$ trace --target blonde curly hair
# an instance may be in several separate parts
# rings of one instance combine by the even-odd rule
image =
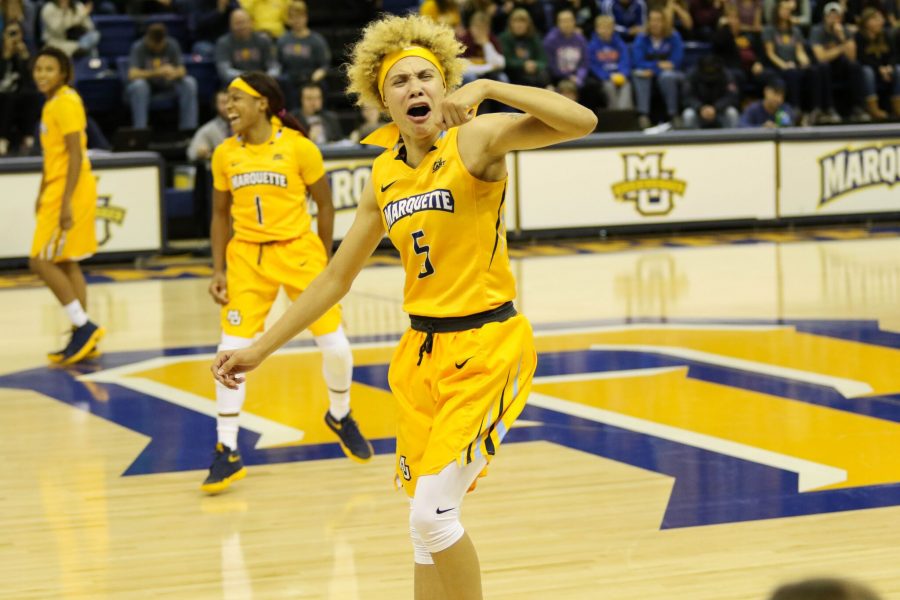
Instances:
[[[351,62],[347,70],[349,84],[346,92],[356,96],[356,104],[360,106],[370,106],[383,110],[384,106],[378,90],[378,73],[384,57],[393,52],[411,46],[420,46],[428,49],[436,56],[444,70],[448,90],[454,89],[461,83],[465,62],[459,57],[465,48],[456,38],[452,29],[420,15],[404,16],[386,16],[365,26],[361,40],[352,47]]]

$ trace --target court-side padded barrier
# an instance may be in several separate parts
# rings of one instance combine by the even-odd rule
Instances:
[[[635,134],[601,134],[541,150],[512,153],[508,156],[509,183],[506,194],[505,221],[511,236],[561,236],[610,230],[626,232],[697,228],[712,229],[729,226],[772,226],[806,220],[816,221],[897,219],[900,211],[900,125],[846,127],[673,132],[657,135]],[[165,247],[165,208],[161,192],[162,160],[154,153],[99,155],[92,158],[98,177],[98,235],[103,242],[101,254],[155,253]],[[0,204],[0,221],[21,224],[0,239],[0,261],[24,258],[30,246],[34,202],[40,179],[41,159],[0,160],[0,176],[8,201]],[[335,238],[340,239],[349,230],[377,148],[327,148],[323,151],[336,205]]]

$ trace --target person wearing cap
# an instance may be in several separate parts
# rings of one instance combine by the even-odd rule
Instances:
[[[197,127],[198,114],[197,95],[197,83],[187,72],[182,59],[182,52],[176,40],[168,36],[165,25],[161,23],[154,23],[149,26],[144,36],[132,45],[129,59],[128,80],[125,93],[132,115],[132,123],[135,128],[146,128],[148,124],[148,114],[152,100],[160,98],[175,96],[178,100],[179,126],[180,131],[194,131]]]
[[[790,105],[785,103],[785,87],[784,82],[776,78],[771,78],[765,85],[763,89],[763,98],[747,106],[741,116],[739,126],[747,128],[754,127],[760,127],[773,128],[794,126],[795,120],[793,110]]]
[[[409,532],[413,542],[415,598],[422,600],[439,598],[473,600],[482,599],[481,572],[477,553],[459,519],[463,498],[486,468],[524,406],[537,363],[531,325],[514,307],[515,281],[509,264],[504,216],[508,178],[505,158],[510,151],[539,148],[592,133],[598,117],[591,111],[549,90],[480,79],[457,89],[463,74],[462,47],[451,29],[422,16],[386,16],[369,24],[352,51],[348,90],[361,104],[379,107],[393,119],[362,142],[386,148],[373,162],[371,175],[362,192],[355,220],[330,264],[274,326],[247,349],[219,353],[210,368],[218,381],[229,388],[239,385],[243,376],[344,296],[369,257],[386,233],[399,251],[405,275],[404,310],[410,314],[410,325],[392,358],[388,379],[398,405],[395,480],[410,498]],[[522,112],[477,114],[478,105],[489,98]]]
[[[834,84],[843,84],[851,90],[852,98],[851,119],[857,121],[867,121],[871,119],[862,107],[864,101],[863,90],[863,75],[861,66],[857,61],[857,49],[854,36],[843,22],[843,8],[840,2],[832,1],[825,5],[823,13],[823,23],[813,26],[810,35],[810,42],[813,54],[820,66],[824,84],[833,93]]]

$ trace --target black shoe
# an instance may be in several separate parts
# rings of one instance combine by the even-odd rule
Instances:
[[[202,491],[212,494],[223,492],[233,482],[242,479],[246,476],[246,469],[241,460],[240,454],[219,442],[216,446],[214,458],[209,470],[209,474],[201,486]]]
[[[330,412],[326,412],[325,421],[328,427],[338,436],[341,448],[348,458],[357,462],[368,462],[372,457],[374,453],[372,446],[361,433],[358,425],[349,412],[344,418],[339,421],[332,416]]]
[[[59,364],[63,359],[65,351],[68,346],[68,342],[65,348],[56,351],[48,352],[47,357],[50,363]],[[95,360],[101,357],[102,353],[98,346],[94,346],[83,358],[82,360]],[[71,334],[77,329],[73,326],[71,330],[70,337],[71,339]]]
[[[64,350],[58,364],[62,366],[66,366],[74,364],[86,358],[94,349],[99,341],[105,334],[105,329],[97,325],[89,320],[86,324],[73,330],[71,338],[68,344]],[[48,354],[48,359],[53,360]]]

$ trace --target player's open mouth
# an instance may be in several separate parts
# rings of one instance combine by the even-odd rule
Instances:
[[[419,104],[415,104],[409,107],[407,111],[407,114],[411,121],[418,123],[424,123],[430,115],[431,110],[427,103],[421,103]]]

